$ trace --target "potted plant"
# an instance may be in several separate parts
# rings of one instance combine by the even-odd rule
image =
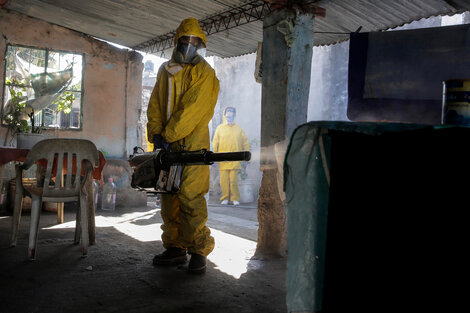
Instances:
[[[25,110],[26,105],[25,100],[28,98],[22,94],[26,91],[24,83],[14,80],[7,79],[5,83],[9,84],[10,99],[5,107],[6,111],[4,115],[4,121],[8,129],[6,134],[5,139],[4,145],[6,145],[10,135],[9,146],[18,133],[25,132],[29,132],[29,125],[26,119],[24,119],[23,111]],[[14,85],[18,86],[21,90],[15,91],[13,87]]]
[[[10,135],[10,140],[9,145],[11,145],[14,138],[17,137],[17,148],[30,148],[37,142],[45,138],[45,136],[41,134],[43,128],[35,126],[35,112],[33,108],[27,106],[27,102],[28,98],[22,93],[26,91],[25,84],[16,80],[7,79],[6,82],[8,86],[11,98],[10,99],[6,106],[6,112],[4,116],[4,121],[8,128],[4,144],[6,145]],[[56,112],[63,112],[67,114],[71,112],[72,105],[75,99],[73,92],[66,91],[52,101],[51,105],[56,106]],[[13,87],[17,87],[17,90]],[[28,124],[28,118],[30,122]]]

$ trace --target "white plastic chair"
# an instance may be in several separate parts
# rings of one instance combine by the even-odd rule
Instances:
[[[89,243],[88,218],[89,209],[87,205],[88,201],[87,197],[93,197],[92,188],[85,188],[92,185],[92,172],[99,164],[99,156],[97,148],[91,141],[82,139],[46,139],[35,144],[28,154],[24,163],[16,166],[16,182],[15,203],[12,229],[11,246],[16,246],[17,237],[21,214],[23,192],[31,196],[32,201],[28,254],[29,260],[34,260],[36,256],[38,231],[42,202],[66,202],[79,201],[79,208],[77,214],[74,243],[78,244],[81,238],[82,255],[86,257]],[[41,159],[47,159],[47,168],[38,177],[37,185],[32,187],[24,187],[22,183],[23,172]],[[67,159],[66,176],[63,182],[63,160]],[[54,160],[56,161],[55,181],[53,177],[53,168]],[[75,175],[71,172],[76,168]],[[82,164],[84,175],[82,179]],[[44,170],[39,164],[38,168]]]

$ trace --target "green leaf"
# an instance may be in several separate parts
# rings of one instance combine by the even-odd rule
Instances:
[[[20,122],[19,129],[23,132],[27,132],[29,130],[29,126],[27,121],[25,120],[21,120]]]
[[[62,94],[52,103],[57,106],[56,112],[61,112],[61,111],[67,114],[71,112],[72,107],[74,100],[75,102],[75,97],[74,93],[70,91],[67,91]]]

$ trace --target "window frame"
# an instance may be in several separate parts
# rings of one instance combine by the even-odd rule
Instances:
[[[1,99],[0,116],[0,127],[9,127],[5,124],[4,115],[4,103],[6,95],[7,89],[6,79],[7,65],[7,55],[9,47],[15,47],[31,49],[37,50],[41,50],[45,51],[45,56],[46,56],[44,68],[47,73],[48,57],[50,52],[71,54],[78,55],[82,56],[81,83],[81,87],[79,91],[75,91],[67,89],[64,91],[70,91],[75,92],[80,94],[80,110],[78,115],[79,121],[79,127],[70,127],[64,128],[59,126],[59,127],[44,126],[44,118],[45,117],[41,116],[41,124],[35,126],[40,127],[45,130],[70,131],[83,131],[83,106],[85,75],[85,65],[86,67],[85,53],[81,53],[68,50],[47,48],[38,47],[18,44],[14,44],[8,43],[5,48],[3,64],[3,77],[2,86],[3,90]],[[40,114],[43,115],[46,108],[42,110],[41,109]],[[73,114],[73,108],[71,112],[67,114]]]

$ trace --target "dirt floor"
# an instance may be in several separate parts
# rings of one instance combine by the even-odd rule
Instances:
[[[17,247],[9,248],[11,217],[7,211],[0,214],[0,303],[0,312],[167,312],[238,312],[287,312],[285,301],[285,274],[286,260],[257,255],[253,229],[254,222],[252,208],[228,208],[209,206],[209,224],[217,245],[208,259],[207,273],[201,276],[189,275],[184,267],[154,267],[151,262],[154,255],[162,251],[159,208],[153,204],[155,199],[150,199],[147,207],[133,208],[117,208],[115,212],[97,211],[96,222],[97,244],[90,247],[88,257],[81,258],[80,246],[73,245],[75,221],[75,211],[73,207],[66,207],[63,224],[57,224],[56,213],[44,211],[41,216],[37,255],[37,261],[27,261],[27,247],[29,228],[29,214],[22,215]],[[228,212],[237,212],[236,216],[224,215]]]

